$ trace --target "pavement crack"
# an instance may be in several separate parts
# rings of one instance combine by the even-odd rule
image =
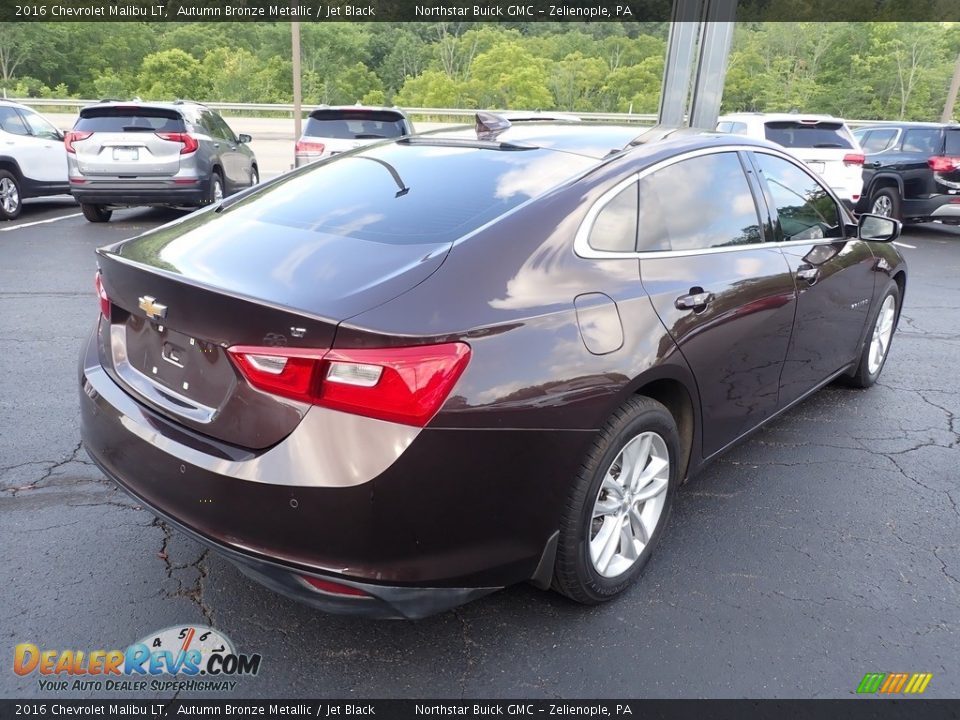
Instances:
[[[169,549],[172,531],[168,525],[158,518],[153,518],[152,526],[160,528],[163,533],[160,551],[156,554],[164,563],[165,574],[167,578],[176,582],[178,588],[171,593],[164,593],[169,598],[180,597],[185,598],[197,605],[207,625],[212,627],[214,622],[212,610],[207,603],[204,596],[204,582],[208,575],[207,561],[209,550],[205,548],[193,562],[178,564],[174,563],[170,558]],[[194,568],[197,572],[196,580],[191,585],[186,585],[182,579],[176,575],[176,571],[189,569]]]
[[[50,464],[41,477],[23,486],[12,488],[7,490],[14,498],[19,492],[32,490],[42,486],[43,482],[51,477],[56,470],[64,466],[74,462],[87,462],[78,460],[78,456],[82,449],[82,442],[79,440],[67,458],[59,461],[42,461],[31,463],[24,463],[18,466],[12,466],[3,470],[6,471],[16,467],[23,467],[32,464]]]
[[[469,632],[469,621],[464,617],[460,608],[455,608],[451,611],[461,625],[461,636],[463,643],[466,662],[460,678],[460,697],[462,701],[466,696],[466,689],[469,676],[475,664],[472,647],[476,644],[471,638]]]

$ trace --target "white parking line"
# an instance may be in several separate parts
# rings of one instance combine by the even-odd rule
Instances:
[[[895,241],[891,244],[901,247],[912,249],[916,249],[916,246],[911,245],[909,244],[896,241]]]
[[[5,232],[28,227],[55,222],[65,219],[82,216],[82,213],[76,213],[43,220],[42,220],[20,224],[8,227],[0,227],[0,232]]]

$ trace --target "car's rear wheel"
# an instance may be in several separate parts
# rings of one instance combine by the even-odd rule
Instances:
[[[651,556],[668,518],[679,477],[679,436],[674,418],[662,404],[646,397],[633,397],[614,413],[591,446],[576,478],[561,521],[553,587],[563,594],[581,603],[594,604],[613,598],[625,590],[639,575]]]
[[[843,377],[844,382],[852,387],[867,388],[876,383],[886,361],[896,326],[900,307],[900,292],[897,283],[891,280],[877,307],[856,368],[852,375]]]
[[[870,213],[896,219],[900,219],[900,198],[896,188],[882,188],[873,194],[870,206]]]
[[[4,170],[0,170],[0,218],[11,220],[18,217],[22,208],[22,197],[19,183],[15,175],[8,171]]]
[[[101,205],[89,204],[81,204],[81,209],[84,216],[89,222],[98,223],[104,223],[109,221],[112,216],[112,211],[105,206]]]

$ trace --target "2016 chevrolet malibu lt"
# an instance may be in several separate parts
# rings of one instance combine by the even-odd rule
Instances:
[[[87,451],[104,472],[156,514],[215,548],[268,587],[331,611],[409,618],[431,614],[525,580],[588,604],[618,596],[639,576],[662,534],[678,486],[732,444],[834,379],[865,388],[876,381],[887,359],[905,290],[906,265],[891,241],[899,235],[898,221],[864,214],[857,222],[811,170],[770,143],[714,134],[664,133],[632,143],[636,129],[561,122],[510,122],[492,115],[476,126],[386,141],[322,161],[132,239],[98,250],[100,317],[80,360],[82,435]]]

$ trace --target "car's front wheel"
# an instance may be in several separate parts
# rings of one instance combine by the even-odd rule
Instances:
[[[888,356],[900,309],[900,293],[899,286],[891,280],[877,307],[856,368],[851,375],[842,378],[846,384],[854,387],[865,388],[872,386],[878,379]]]
[[[87,204],[81,204],[81,209],[84,216],[89,222],[96,223],[108,223],[112,216],[112,211],[103,205]]]
[[[22,197],[19,183],[15,175],[8,171],[4,170],[0,170],[0,218],[8,220],[12,220],[18,217],[22,208]]]
[[[579,603],[594,604],[610,599],[621,593],[636,579],[651,556],[668,518],[679,477],[679,436],[673,416],[661,403],[646,397],[633,397],[613,414],[592,445],[576,478],[561,521],[553,588]]]

